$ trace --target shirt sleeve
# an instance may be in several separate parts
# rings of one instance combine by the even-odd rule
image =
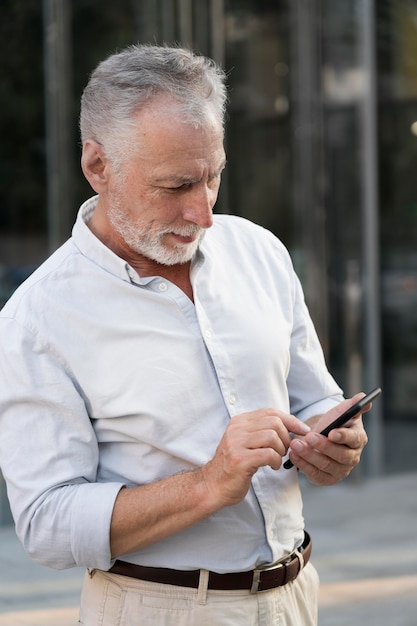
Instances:
[[[33,329],[24,328],[13,319],[2,317],[0,321],[0,461],[16,526],[16,531],[28,554],[36,561],[44,565],[59,569],[79,566],[94,567],[107,570],[111,565],[109,537],[111,518],[115,499],[123,484],[96,482],[99,455],[98,443],[81,394],[69,370],[48,344],[45,338],[41,339]]]
[[[294,272],[293,277],[294,303],[293,312],[293,327],[291,336],[290,355],[291,360],[287,383],[289,394],[291,412],[304,421],[312,417],[326,412],[343,400],[343,392],[329,372],[325,360],[322,348],[305,302],[302,287],[298,278]]]

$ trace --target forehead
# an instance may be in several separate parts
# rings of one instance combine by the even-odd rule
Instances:
[[[218,118],[208,110],[202,119],[202,123],[197,126],[180,114],[175,102],[162,100],[149,105],[137,112],[134,118],[134,138],[132,138],[137,148],[136,153],[138,158],[159,168],[168,163],[201,163],[217,169],[224,160],[224,153],[223,142],[224,136],[222,124]]]
[[[210,124],[218,126],[219,130],[223,128],[222,118],[218,113],[217,108],[211,103],[204,100],[192,100],[185,102],[166,93],[160,93],[153,96],[139,108],[135,115],[137,119],[143,122],[161,124],[166,120],[182,122],[197,126]]]

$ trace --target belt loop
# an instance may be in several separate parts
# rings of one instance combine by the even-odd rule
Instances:
[[[260,579],[260,574],[261,574],[260,570],[256,569],[253,572],[252,587],[251,585],[250,593],[257,593],[259,589]]]
[[[197,604],[206,605],[207,601],[207,594],[209,578],[209,570],[201,569],[200,571],[198,591],[197,594]]]
[[[297,548],[294,552],[297,557],[299,561],[299,567],[298,574],[303,569],[305,564],[304,562],[304,558],[302,552],[300,552]]]

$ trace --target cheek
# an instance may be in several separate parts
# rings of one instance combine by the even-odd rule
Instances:
[[[180,194],[168,194],[164,191],[148,195],[145,200],[146,204],[146,208],[152,218],[164,223],[170,223],[175,222],[180,219],[185,202]]]

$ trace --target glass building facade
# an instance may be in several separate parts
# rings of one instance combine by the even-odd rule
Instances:
[[[69,236],[78,205],[92,194],[79,169],[80,150],[77,123],[79,97],[91,70],[107,55],[133,42],[180,43],[213,57],[227,70],[230,93],[229,116],[226,131],[228,162],[216,210],[245,216],[273,230],[289,248],[325,351],[329,367],[348,395],[379,385],[383,387],[383,401],[378,401],[366,420],[370,440],[361,471],[368,474],[417,470],[417,456],[413,453],[417,436],[417,145],[417,0],[121,0],[116,3],[106,0],[3,0],[0,6],[0,105],[0,306],[26,276]]]

